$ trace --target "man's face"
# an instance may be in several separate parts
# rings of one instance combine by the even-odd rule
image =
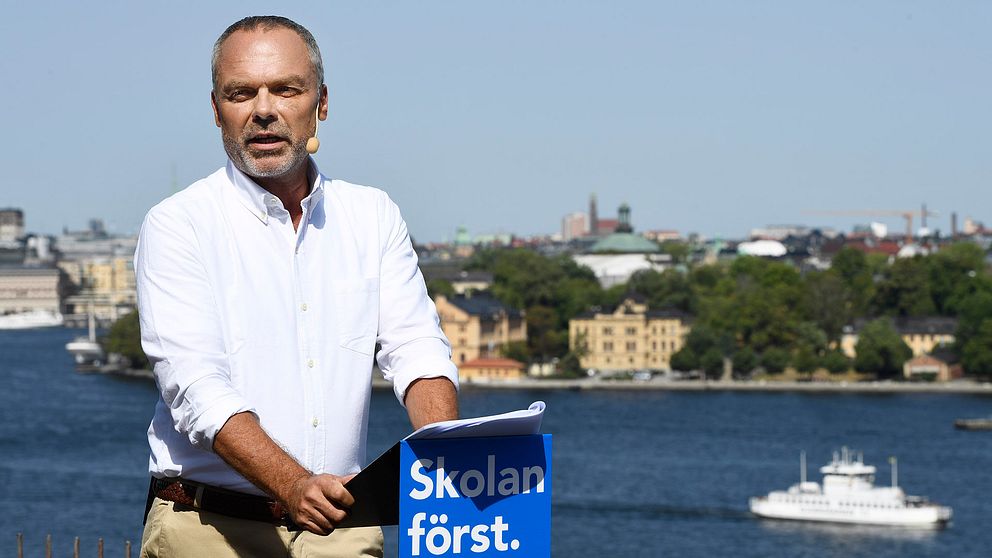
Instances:
[[[304,41],[290,29],[279,28],[271,30],[237,31],[222,44],[217,63],[216,87],[211,96],[216,125],[221,128],[225,150],[237,168],[248,175],[257,178],[279,177],[301,167],[307,159],[306,142],[315,132],[318,103],[321,120],[326,119],[327,107],[326,88],[318,84]]]

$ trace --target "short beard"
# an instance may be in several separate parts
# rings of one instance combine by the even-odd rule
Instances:
[[[237,169],[249,176],[255,178],[271,178],[283,176],[296,168],[307,159],[309,155],[306,150],[306,144],[302,142],[291,143],[287,148],[290,153],[283,163],[275,167],[260,168],[259,163],[271,158],[280,158],[286,156],[282,153],[267,155],[258,158],[254,157],[249,153],[242,140],[230,137],[225,134],[222,139],[226,152]]]

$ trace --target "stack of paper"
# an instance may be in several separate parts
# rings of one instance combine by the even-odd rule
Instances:
[[[541,425],[546,404],[542,401],[536,401],[526,409],[488,416],[445,421],[427,425],[407,436],[405,440],[478,437],[535,435],[540,434]]]

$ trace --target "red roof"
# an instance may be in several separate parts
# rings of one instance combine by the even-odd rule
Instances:
[[[463,368],[508,368],[523,369],[525,365],[518,361],[512,359],[502,358],[480,358],[463,363],[458,367]]]

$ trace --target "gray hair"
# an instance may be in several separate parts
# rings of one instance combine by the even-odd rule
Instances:
[[[215,43],[212,51],[211,68],[213,86],[216,90],[218,73],[218,62],[221,46],[234,33],[238,31],[254,31],[259,29],[267,31],[279,28],[284,28],[293,31],[303,40],[306,45],[312,67],[317,78],[317,87],[324,84],[324,72],[321,55],[317,44],[312,34],[303,26],[287,18],[280,16],[248,16],[229,26],[220,36]]]

